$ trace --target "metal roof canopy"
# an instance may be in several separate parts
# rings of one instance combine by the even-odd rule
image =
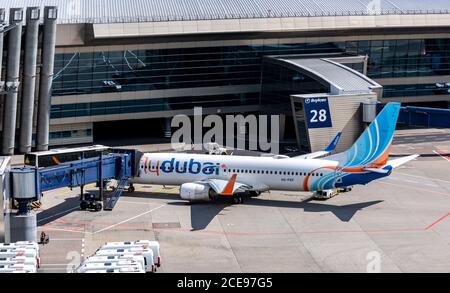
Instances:
[[[58,24],[81,23],[122,23],[201,20],[273,18],[330,16],[377,15],[426,14],[450,14],[450,1],[446,0],[343,0],[336,1],[324,0],[129,0],[125,1],[121,0],[1,0],[0,8],[59,6]]]
[[[333,57],[329,58],[312,58],[312,56],[266,56],[266,60],[294,69],[324,84],[330,85],[331,90],[331,94],[335,95],[348,94],[357,94],[370,93],[374,91],[380,91],[382,86],[361,73],[335,61]],[[337,55],[335,60],[343,60],[347,57]],[[353,60],[358,60],[357,56],[348,56]],[[359,56],[362,60],[365,56]]]

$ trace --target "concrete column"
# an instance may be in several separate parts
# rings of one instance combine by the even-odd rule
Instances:
[[[16,124],[17,102],[19,82],[20,59],[22,30],[23,8],[12,8],[10,11],[10,20],[9,18],[10,25],[15,25],[15,27],[8,32],[9,37],[8,42],[8,57],[7,70],[6,87],[7,93],[4,104],[3,127],[2,150],[2,154],[9,155],[13,155],[14,153]]]
[[[13,243],[19,241],[28,241],[37,242],[37,216],[35,212],[31,212],[27,214],[21,214],[7,213],[5,219],[6,224],[5,243]]]
[[[33,121],[33,117],[35,93],[36,75],[36,70],[38,46],[39,23],[40,11],[38,7],[28,7],[26,13],[26,31],[24,55],[23,76],[23,86],[20,121],[20,135],[19,148],[21,153],[26,153],[31,152]]]
[[[50,118],[51,100],[52,82],[53,78],[54,60],[56,38],[57,12],[57,8],[53,6],[44,7],[44,26],[42,52],[42,66],[40,78],[40,83],[38,107],[38,116],[36,142],[36,147],[38,151],[43,151],[48,150],[49,138],[49,128]]]

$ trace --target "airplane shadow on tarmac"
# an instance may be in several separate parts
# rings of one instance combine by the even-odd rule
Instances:
[[[349,204],[340,206],[331,204],[313,202],[312,197],[302,201],[286,201],[255,198],[246,198],[242,205],[267,207],[286,208],[298,209],[299,211],[316,213],[325,212],[331,212],[344,223],[350,221],[357,212],[363,209],[382,202],[381,200]],[[191,223],[192,231],[196,231],[205,229],[215,217],[233,205],[226,199],[221,199],[214,202],[206,202],[190,203],[186,201],[177,201],[167,203],[170,205],[190,205]],[[79,209],[79,197],[72,197],[59,204],[43,211],[37,215],[38,226],[42,226],[67,215],[74,211]],[[162,193],[146,192],[125,193],[121,197],[133,198],[172,199],[178,195],[170,195]]]
[[[339,205],[316,203],[311,201],[314,199],[310,198],[300,202],[285,201],[271,200],[265,200],[254,198],[249,201],[245,202],[250,205],[261,206],[277,207],[284,208],[294,208],[303,209],[304,212],[330,212],[332,213],[343,222],[347,222],[351,220],[356,213],[361,210],[370,206],[383,202],[382,200],[371,201],[351,204],[339,206]]]
[[[283,201],[266,199],[250,198],[251,199],[246,199],[243,205],[261,206],[269,207],[288,208],[293,208],[301,210],[305,212],[313,212],[317,213],[324,212],[330,212],[332,213],[343,222],[349,222],[357,212],[363,209],[382,202],[381,200],[357,203],[339,206],[330,204],[325,204],[312,202],[311,198],[305,200],[300,202],[288,201]],[[190,204],[191,208],[191,221],[192,231],[201,230],[205,229],[214,218],[217,215],[230,205],[222,202],[216,203],[198,203]],[[184,202],[173,202],[168,205],[187,205],[190,203]]]
[[[183,201],[169,202],[168,205],[175,205],[186,206],[190,205],[191,213],[191,223],[192,231],[201,230],[207,227],[217,214],[218,215],[223,210],[227,208],[231,204],[227,204],[225,200],[219,200],[216,202],[202,202],[190,203],[187,201]],[[172,199],[174,198],[179,199],[179,195],[171,195],[158,192],[140,192],[136,191],[132,193],[124,193],[122,197],[133,198],[162,199]]]

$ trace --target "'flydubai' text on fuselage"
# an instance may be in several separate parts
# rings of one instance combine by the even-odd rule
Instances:
[[[147,171],[151,173],[155,173],[159,176],[159,172],[164,173],[172,173],[174,172],[182,174],[188,173],[191,174],[219,175],[219,171],[221,166],[220,163],[208,162],[198,162],[191,158],[189,161],[179,161],[174,158],[169,160],[165,160],[160,163],[158,160],[156,163],[156,169],[151,168]],[[151,167],[151,160],[145,163],[147,166]]]

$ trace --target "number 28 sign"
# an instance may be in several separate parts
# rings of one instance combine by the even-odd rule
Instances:
[[[321,128],[332,127],[331,115],[329,110],[328,97],[318,97],[316,98],[308,98],[304,99],[304,106],[307,122],[308,128]]]

